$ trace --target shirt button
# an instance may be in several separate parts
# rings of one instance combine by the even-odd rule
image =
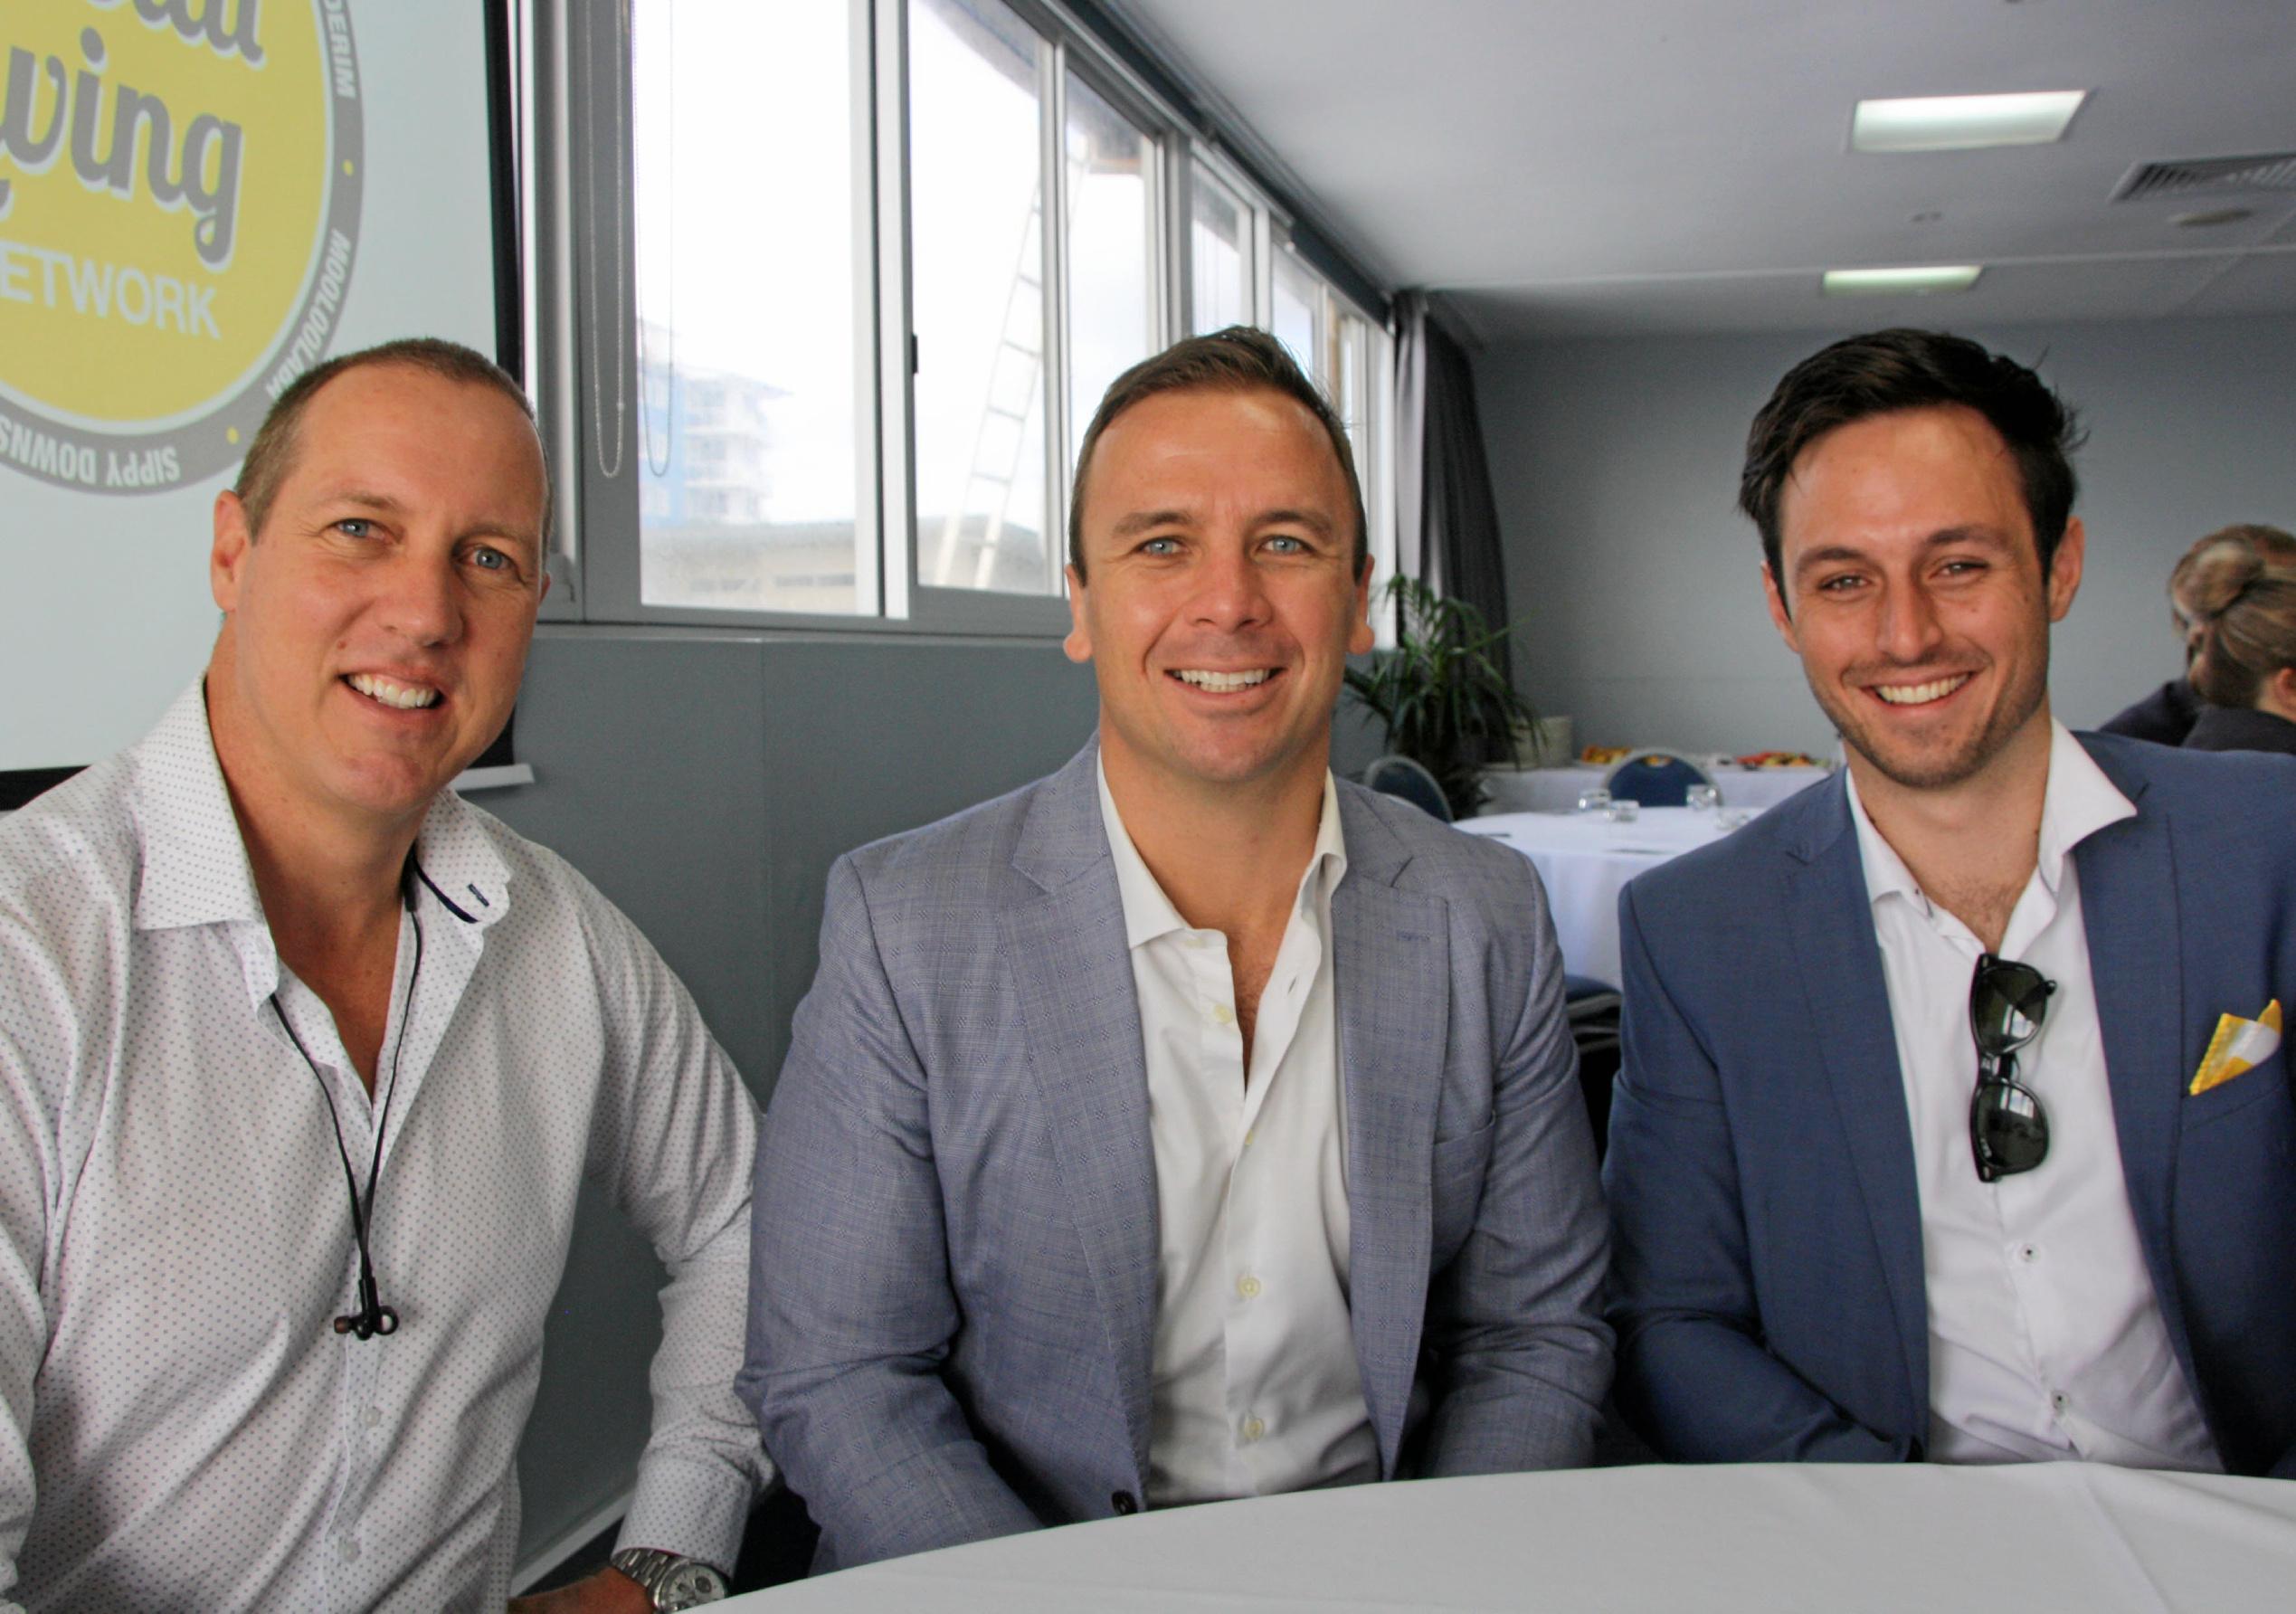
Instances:
[[[339,1539],[337,1544],[337,1552],[342,1561],[347,1563],[356,1562],[360,1555],[360,1548],[356,1540],[349,1535]]]
[[[2037,1261],[2039,1253],[2037,1247],[2030,1244],[2019,1246],[2016,1252],[2018,1260],[2028,1265]]]
[[[370,1429],[380,1428],[384,1421],[383,1410],[377,1406],[368,1406],[362,1414],[362,1421],[365,1427]]]
[[[1250,1148],[1256,1141],[1256,1128],[1248,1130],[1242,1141],[1244,1148]]]
[[[1262,1283],[1255,1276],[1246,1275],[1238,1279],[1237,1289],[1239,1296],[1248,1300],[1257,1297],[1262,1292]]]
[[[1212,1017],[1216,1022],[1224,1026],[1231,1023],[1234,1018],[1232,1010],[1224,1002],[1214,1003],[1211,1011]]]
[[[1256,1442],[1267,1433],[1267,1427],[1263,1419],[1256,1416],[1248,1419],[1241,1427],[1240,1432],[1243,1442],[1247,1444]]]
[[[2066,1413],[2070,1407],[2070,1399],[2064,1392],[2054,1392],[2051,1399],[2054,1410],[2060,1415]]]

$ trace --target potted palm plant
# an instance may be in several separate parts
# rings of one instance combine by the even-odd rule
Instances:
[[[1483,768],[1512,752],[1513,725],[1535,723],[1535,715],[1504,671],[1509,627],[1491,628],[1470,603],[1443,597],[1416,579],[1398,576],[1385,585],[1397,608],[1398,642],[1392,650],[1376,653],[1368,668],[1350,668],[1345,674],[1347,690],[1385,726],[1387,750],[1416,760],[1432,774],[1457,818],[1468,816],[1484,802]]]

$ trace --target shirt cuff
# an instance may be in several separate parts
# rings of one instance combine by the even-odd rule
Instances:
[[[748,1477],[723,1467],[658,1456],[641,1466],[634,1495],[616,1543],[616,1550],[648,1547],[698,1560],[731,1576],[755,1495]]]

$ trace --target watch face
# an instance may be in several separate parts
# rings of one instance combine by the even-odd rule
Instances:
[[[720,1600],[727,1597],[727,1585],[724,1578],[709,1565],[689,1560],[677,1565],[655,1588],[655,1608],[659,1610],[681,1610]]]

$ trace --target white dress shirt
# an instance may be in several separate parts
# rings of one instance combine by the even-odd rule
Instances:
[[[1335,788],[1326,774],[1318,837],[1259,1004],[1248,1073],[1226,935],[1188,926],[1150,872],[1124,826],[1102,773],[1101,804],[1121,893],[1144,1044],[1160,1230],[1158,1300],[1153,1354],[1148,1501],[1156,1505],[1238,1497],[1378,1478],[1379,1453],[1361,1389],[1348,1302],[1350,1216],[1346,1196],[1340,1066],[1334,1002],[1331,897],[1346,870]]]
[[[2049,1126],[2048,1155],[2035,1170],[1983,1183],[1977,1175],[1968,1131],[1978,1057],[1969,1021],[1969,984],[1983,945],[1957,917],[1929,901],[1848,786],[1886,983],[1912,1137],[1921,1208],[1930,1341],[1931,1458],[1961,1463],[2078,1458],[2145,1467],[2221,1471],[2215,1447],[2174,1353],[2141,1252],[2122,1171],[2072,851],[2085,837],[2136,812],[2062,724],[2054,723],[2036,867],[2010,916],[1999,952],[2055,982],[2037,1040],[2016,1053],[2017,1079],[2038,1097]]]
[[[447,793],[428,812],[415,850],[423,877],[402,935],[373,1101],[354,1069],[324,1003],[282,965],[265,922],[194,684],[149,736],[0,823],[0,1609],[500,1609],[519,1528],[514,1456],[539,1377],[544,1324],[564,1266],[581,1177],[597,1177],[667,1262],[663,1343],[653,1364],[654,1422],[622,1539],[729,1564],[763,1464],[754,1427],[732,1394],[743,1342],[754,1106],[679,983],[625,918],[566,864]],[[375,1158],[375,1114],[389,1099],[371,1239],[381,1298],[402,1317],[397,1334],[362,1342],[330,1326],[357,1305],[349,1196],[322,1082],[363,1189]]]

